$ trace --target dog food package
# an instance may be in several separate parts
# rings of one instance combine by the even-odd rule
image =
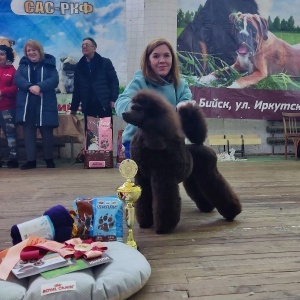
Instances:
[[[78,229],[77,236],[83,239],[86,239],[92,237],[93,233],[93,217],[92,198],[78,197],[73,202],[73,209],[76,213],[74,222]]]
[[[98,150],[108,151],[112,151],[113,149],[113,145],[112,130],[112,126],[111,117],[107,117],[103,118],[100,118],[100,120],[98,124],[98,143],[99,145]]]
[[[116,167],[119,167],[120,163],[125,159],[126,159],[125,154],[125,149],[122,143],[122,134],[124,130],[118,130],[117,143],[117,154],[116,163]]]
[[[96,118],[87,116],[87,127],[85,139],[86,139],[85,145],[84,168],[90,169],[91,168],[114,168],[113,162],[112,137],[112,125],[110,117],[104,118]]]
[[[100,118],[98,118],[87,116],[87,121],[85,139],[85,150],[99,150],[99,146],[98,129]]]
[[[91,150],[87,150],[85,151],[84,162],[84,168],[88,169],[97,168],[113,168],[114,164],[113,163],[113,151],[109,151]]]
[[[116,196],[109,196],[105,197],[93,198],[92,202],[93,214],[94,218],[93,223],[93,240],[107,242],[112,241],[116,241],[123,242],[123,204],[121,200]]]

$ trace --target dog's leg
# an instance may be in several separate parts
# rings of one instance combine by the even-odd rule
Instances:
[[[216,208],[221,215],[228,220],[232,220],[242,211],[242,207],[239,198],[217,168],[217,157],[214,151],[210,148],[203,145],[190,145],[189,149],[194,159],[194,166],[190,179],[195,185],[195,196],[197,191],[201,190],[202,192],[199,199],[193,198],[197,205],[202,204],[203,196],[207,199],[205,203],[209,203]],[[193,186],[189,184],[189,191],[193,190]]]
[[[152,187],[153,203],[153,216],[155,229],[157,234],[169,233],[171,231],[175,228],[180,220],[181,204],[181,200],[179,192],[179,187],[177,182],[175,178],[171,178],[169,173],[162,177],[162,174],[153,174],[151,182]]]
[[[143,177],[138,173],[135,178],[135,183],[143,187],[141,195],[137,202],[136,201],[134,206],[135,208],[136,218],[140,228],[148,228],[152,226],[153,224],[152,202],[152,196],[151,183],[150,178],[147,178]]]
[[[193,172],[184,182],[183,180],[183,185],[186,191],[188,196],[193,200],[200,211],[205,212],[210,212],[216,207],[209,202],[208,202],[206,197],[203,193],[202,188],[198,183],[199,181],[199,177],[194,173]]]

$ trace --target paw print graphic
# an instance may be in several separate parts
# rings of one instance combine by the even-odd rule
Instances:
[[[110,228],[112,228],[114,225],[114,221],[112,215],[110,216],[109,217],[107,213],[106,215],[100,217],[99,220],[99,224],[98,229],[102,230],[106,232],[108,232]]]

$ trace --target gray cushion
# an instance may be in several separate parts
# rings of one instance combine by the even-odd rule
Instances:
[[[0,300],[17,300],[21,299],[32,300],[39,300],[44,298],[48,300],[74,300],[86,300],[90,299],[95,300],[119,300],[126,299],[135,293],[143,287],[149,278],[151,273],[151,269],[149,264],[143,255],[138,251],[120,242],[105,243],[109,249],[106,252],[114,261],[88,269],[67,274],[54,278],[48,280],[39,275],[19,280],[10,274],[8,281],[0,281]],[[65,286],[68,282],[75,283],[75,289],[66,291],[56,292],[41,298],[41,288],[50,283],[60,283]]]

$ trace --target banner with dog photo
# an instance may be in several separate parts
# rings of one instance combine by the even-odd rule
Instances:
[[[58,108],[60,113],[66,113],[69,109],[73,91],[74,69],[76,64],[82,56],[81,47],[82,39],[88,36],[92,37],[98,44],[97,50],[102,56],[107,57],[112,61],[118,75],[120,82],[125,82],[126,78],[126,72],[124,66],[126,62],[125,40],[126,36],[125,25],[125,0],[107,0],[99,1],[95,0],[79,1],[61,1],[57,0],[49,1],[34,1],[13,0],[9,1],[0,1],[0,44],[4,44],[11,45],[15,52],[15,60],[14,65],[16,69],[23,54],[23,46],[28,39],[38,40],[43,45],[45,52],[54,55],[56,59],[56,65],[59,72],[59,84],[57,88]]]
[[[298,1],[294,0],[192,0],[188,1],[178,0],[178,11],[177,18],[178,30],[177,47],[181,70],[192,86],[193,97],[203,109],[207,117],[217,118],[282,120],[282,111],[299,111],[300,85],[300,7]]]

